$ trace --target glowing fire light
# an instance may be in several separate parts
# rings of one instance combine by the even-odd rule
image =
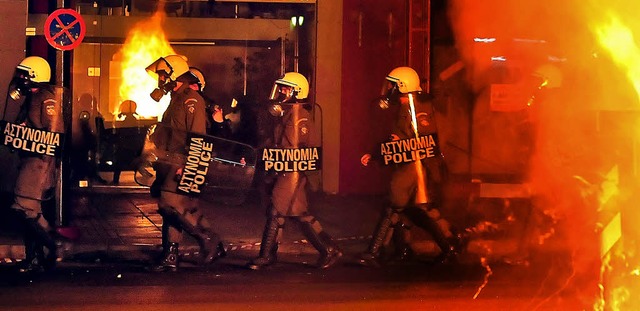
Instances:
[[[119,90],[120,102],[127,100],[132,100],[137,103],[137,114],[144,118],[157,117],[161,118],[162,114],[168,105],[169,100],[168,96],[163,97],[159,103],[154,101],[149,95],[151,91],[157,87],[157,81],[145,71],[146,66],[150,64],[160,57],[176,53],[169,43],[161,26],[165,15],[161,12],[157,12],[149,19],[139,23],[130,31],[124,44],[120,51],[121,55],[121,64],[122,80]]]
[[[417,202],[427,202],[427,191],[425,182],[422,162],[418,160],[414,162],[415,164],[416,173],[418,177],[417,181],[422,181],[417,183],[417,187],[415,196]],[[409,93],[408,95],[412,126],[416,138],[419,138],[418,126],[415,108],[413,94]]]
[[[486,257],[481,257],[481,263],[482,267],[484,267],[486,271],[483,282],[479,287],[476,292],[473,296],[473,299],[477,299],[483,289],[485,288],[489,281],[490,276],[494,273],[489,265]]]
[[[627,27],[612,13],[610,13],[608,24],[604,24],[596,27],[595,31],[599,41],[603,47],[608,50],[616,63],[626,70],[627,75],[629,79],[633,84],[637,93],[640,94],[640,49],[635,43],[634,35],[631,29]]]
[[[637,205],[640,181],[639,131],[640,67],[640,23],[637,18],[638,1],[550,1],[452,0],[449,13],[460,54],[468,74],[468,82],[480,95],[475,99],[478,107],[487,106],[492,84],[525,82],[539,84],[518,90],[531,99],[530,108],[526,110],[534,132],[532,136],[532,154],[526,169],[533,193],[532,208],[544,216],[533,224],[543,230],[532,232],[527,246],[513,255],[528,258],[531,247],[547,247],[542,245],[534,245],[534,241],[557,243],[551,244],[569,256],[561,261],[568,266],[545,268],[544,274],[555,283],[543,283],[544,296],[551,295],[531,311],[554,306],[559,310],[640,310],[640,271],[640,234]],[[475,109],[472,116],[477,120],[472,129],[479,146],[491,146],[491,148],[476,148],[471,155],[480,159],[484,156],[509,160],[510,154],[500,155],[501,150],[512,152],[513,148],[495,139],[497,133],[503,135],[505,127],[491,129],[489,121],[498,120],[481,109]],[[488,56],[505,55],[510,59],[499,67],[490,62]],[[511,69],[514,63],[520,64],[520,76],[502,75],[504,69]],[[502,169],[478,165],[478,172],[503,173]],[[506,128],[521,128],[516,115],[514,119]],[[527,80],[532,73],[540,79]],[[495,43],[485,38],[502,38]],[[547,66],[546,70],[537,71],[542,66]]]
[[[491,43],[496,41],[496,38],[474,38],[474,42],[487,43]]]
[[[624,275],[628,272],[615,270],[624,270],[633,265],[623,253],[628,250],[616,251],[613,246],[621,239],[622,232],[621,228],[620,211],[612,219],[603,224],[601,252],[603,257],[601,272],[602,276],[600,301],[594,307],[600,311],[606,307],[612,310],[620,310],[627,307],[631,296],[630,292],[639,290],[636,277],[634,282],[628,282],[628,278],[619,278],[614,281],[605,282],[604,275]],[[634,31],[623,22],[613,11],[609,11],[605,22],[598,23],[593,26],[594,32],[600,45],[610,54],[617,66],[624,70],[628,80],[633,86],[636,92],[640,97],[640,48],[635,42]],[[601,193],[599,197],[599,210],[603,210],[605,206],[618,192],[618,172],[616,166],[607,176],[612,182],[608,183],[606,187],[601,187]],[[624,266],[612,264],[617,259],[621,259],[625,262]],[[634,111],[640,107],[624,107]],[[635,276],[634,269],[626,275]],[[605,295],[605,288],[610,295]],[[628,237],[633,239],[638,237]]]

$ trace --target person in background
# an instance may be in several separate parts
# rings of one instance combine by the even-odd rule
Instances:
[[[136,102],[129,100],[125,100],[120,105],[119,112],[117,115],[117,126],[113,129],[112,142],[114,151],[115,162],[112,183],[115,184],[119,184],[122,168],[130,161],[132,156],[138,156],[137,151],[138,144],[131,141],[123,141],[126,139],[135,139],[139,136],[132,137],[130,135],[121,135],[125,130],[119,130],[125,128],[137,128],[141,131],[141,124],[138,119],[139,117],[136,112],[137,108]]]
[[[128,100],[124,100],[120,105],[119,112],[117,116],[118,127],[136,127],[140,126],[138,113],[136,113],[137,107],[136,101]]]
[[[189,87],[198,92],[202,96],[206,103],[207,121],[207,133],[210,135],[225,138],[229,138],[231,134],[231,130],[229,120],[225,119],[222,108],[216,104],[214,100],[205,96],[204,91],[206,84],[205,77],[201,70],[195,67],[190,67],[189,72],[196,77],[195,83],[190,84]]]

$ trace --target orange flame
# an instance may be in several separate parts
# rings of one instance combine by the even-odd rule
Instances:
[[[640,230],[637,225],[640,215],[636,206],[640,181],[640,160],[638,153],[640,78],[640,23],[635,15],[640,6],[637,1],[625,0],[599,1],[552,1],[454,0],[450,2],[450,16],[461,58],[467,67],[468,82],[480,95],[476,101],[487,106],[487,86],[505,81],[512,83],[523,81],[531,74],[542,78],[543,83],[530,98],[537,103],[526,109],[532,125],[532,154],[527,165],[532,191],[536,196],[533,205],[536,211],[548,216],[558,227],[552,240],[564,251],[571,253],[571,274],[566,282],[558,282],[562,289],[570,289],[581,302],[590,303],[595,296],[599,295],[595,310],[636,310],[640,308],[638,273],[640,269]],[[498,130],[474,131],[480,144],[491,145],[491,156],[505,160],[513,147],[494,143]],[[476,108],[477,115],[484,125],[494,120],[492,115]],[[565,271],[549,270],[550,279],[564,280],[567,276]],[[518,79],[501,76],[503,70],[516,68],[516,61],[524,66],[513,71]],[[497,65],[489,58],[496,55],[506,55],[506,61]],[[509,122],[510,127],[519,128],[519,123]],[[483,157],[478,149],[472,156]],[[489,168],[491,174],[502,170]],[[550,299],[545,304],[558,303]],[[542,227],[542,222],[534,224]]]
[[[162,23],[166,15],[160,11],[153,15],[150,19],[140,22],[130,31],[122,48],[119,52],[121,55],[121,64],[122,80],[119,89],[119,103],[125,100],[133,100],[137,105],[137,114],[144,118],[158,117],[160,119],[164,111],[168,105],[169,99],[167,96],[163,97],[159,103],[154,101],[149,95],[151,91],[157,87],[157,80],[148,74],[144,68],[161,57],[176,53],[170,45],[162,28]],[[119,114],[119,107],[115,112]]]
[[[614,12],[609,12],[609,21],[598,24],[594,27],[599,42],[611,55],[616,64],[625,70],[628,78],[632,83],[637,93],[640,94],[640,47],[636,44],[633,30],[626,26],[622,20]],[[640,107],[634,107],[637,109]]]
[[[631,257],[624,254],[634,254],[632,247],[625,246],[623,251],[621,241],[623,237],[620,221],[620,211],[625,207],[618,207],[616,216],[610,220],[606,219],[603,224],[602,237],[602,247],[608,247],[602,251],[604,256],[601,271],[601,298],[595,308],[599,310],[606,308],[613,310],[622,310],[630,307],[637,308],[637,301],[630,300],[631,294],[639,290],[637,279],[629,268],[636,268],[640,263],[631,261]],[[591,25],[600,46],[609,54],[616,65],[623,70],[629,82],[634,88],[636,93],[640,96],[640,48],[636,42],[637,34],[640,30],[631,26],[621,14],[611,8],[604,13],[606,20],[595,22]],[[616,174],[615,178],[608,178],[616,183],[608,188],[603,187],[599,197],[600,209],[604,210],[608,201],[618,193],[618,179]],[[620,108],[626,110],[639,110],[640,106],[634,101],[630,101]],[[637,240],[638,236],[626,236],[629,241]],[[632,157],[635,162],[636,155],[634,151]],[[621,260],[622,264],[615,263]],[[635,176],[638,172],[633,172]]]
[[[415,161],[415,167],[416,173],[418,177],[417,180],[422,182],[418,182],[415,196],[417,202],[427,202],[427,185],[425,184],[424,171],[423,165],[421,161]],[[417,139],[419,137],[418,126],[415,108],[413,94],[409,93],[409,103],[411,116],[412,128]]]

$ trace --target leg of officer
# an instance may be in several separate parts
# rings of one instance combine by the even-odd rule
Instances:
[[[159,206],[159,212],[163,218],[163,234],[167,244],[164,250],[163,257],[158,264],[154,265],[151,269],[154,271],[176,271],[179,265],[179,244],[182,239],[182,232],[183,230],[195,238],[200,247],[201,261],[202,264],[209,264],[219,257],[224,255],[224,249],[217,234],[212,230],[210,225],[199,209],[197,199],[187,196],[168,191],[162,191]]]
[[[277,261],[278,241],[279,234],[281,233],[284,226],[285,221],[284,217],[280,216],[273,206],[271,204],[267,211],[267,220],[263,232],[259,255],[259,256],[251,261],[247,266],[249,269],[256,270],[271,265]]]
[[[364,253],[360,255],[359,263],[366,266],[379,267],[381,265],[379,261],[382,249],[389,235],[393,233],[395,224],[397,223],[399,210],[391,207],[387,207],[382,212],[379,219],[367,249]]]
[[[58,257],[57,250],[57,244],[52,227],[42,214],[42,203],[44,199],[45,193],[53,184],[53,175],[55,167],[55,163],[53,158],[30,157],[21,159],[21,165],[20,170],[14,191],[15,193],[14,203],[11,207],[23,218],[24,224],[26,255],[32,261],[27,263],[26,270],[38,270],[42,268],[48,269],[53,268]],[[46,257],[41,253],[44,246],[47,251]],[[37,262],[37,258],[45,258],[43,263]],[[38,267],[41,263],[43,267]]]

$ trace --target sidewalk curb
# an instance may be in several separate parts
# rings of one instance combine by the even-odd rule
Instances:
[[[129,260],[149,260],[162,251],[161,246],[153,244],[105,245],[98,245],[86,244],[76,244],[71,247],[69,258],[74,259],[86,257],[98,259],[105,256],[112,259]],[[465,254],[489,259],[491,261],[500,260],[506,257],[518,254],[518,241],[514,239],[492,240],[480,239],[470,241],[466,249]],[[343,250],[347,250],[347,255],[356,255],[366,250],[370,237],[360,236],[337,238],[336,242],[342,246]],[[24,259],[24,247],[21,243],[0,245],[0,264],[11,264]],[[281,244],[279,251],[283,253],[294,254],[316,254],[315,250],[305,239],[304,240],[290,241]],[[410,244],[416,254],[435,256],[439,251],[438,246],[431,240],[422,240]],[[238,242],[225,242],[225,248],[228,253],[252,251],[258,253],[261,242],[249,243],[240,241]],[[188,244],[180,249],[187,252],[199,249],[197,245]]]

